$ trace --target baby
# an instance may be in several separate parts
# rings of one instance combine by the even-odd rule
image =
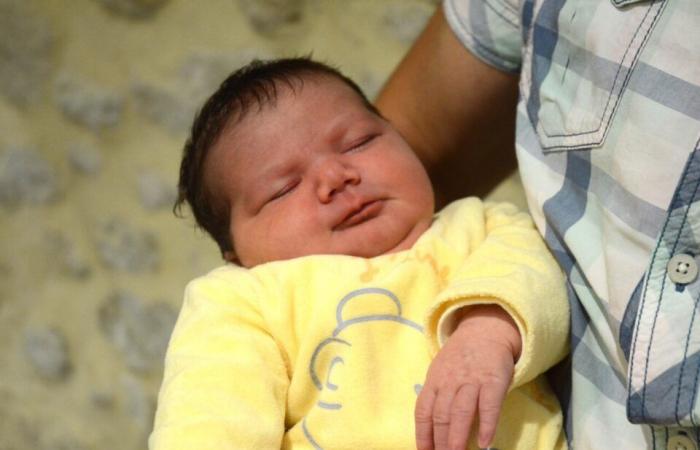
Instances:
[[[232,74],[206,103],[194,123],[181,165],[179,206],[188,202],[199,225],[215,239],[229,264],[191,282],[169,346],[154,429],[149,442],[151,449],[458,449],[493,446],[503,449],[565,449],[560,408],[541,375],[567,352],[568,310],[562,274],[526,215],[505,204],[487,204],[472,197],[453,203],[435,216],[433,194],[427,174],[407,143],[364,97],[357,85],[331,67],[303,58],[255,62]],[[472,423],[478,416],[478,431],[470,438]]]

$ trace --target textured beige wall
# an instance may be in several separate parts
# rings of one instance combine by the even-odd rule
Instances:
[[[191,220],[175,220],[170,211],[182,143],[195,108],[225,74],[254,56],[268,57],[307,54],[338,65],[374,95],[437,4],[430,0],[71,0],[0,0],[0,450],[145,449],[161,373],[163,351],[178,310],[185,282],[220,263],[215,246],[193,229]],[[496,195],[524,204],[515,178],[499,188]]]

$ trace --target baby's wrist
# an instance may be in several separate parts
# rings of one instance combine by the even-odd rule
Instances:
[[[497,304],[481,304],[462,308],[462,309],[456,312],[456,330],[469,334],[471,340],[482,340],[494,343],[499,343],[505,345],[510,351],[515,362],[519,359],[522,349],[522,339],[518,328],[515,322],[509,313]]]

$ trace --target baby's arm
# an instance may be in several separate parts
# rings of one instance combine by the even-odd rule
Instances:
[[[479,416],[478,444],[487,447],[493,437],[502,402],[508,390],[529,382],[560,360],[567,353],[569,314],[563,274],[527,215],[508,204],[485,204],[470,198],[469,214],[464,216],[471,252],[452,276],[447,288],[441,293],[427,318],[426,331],[436,354],[417,404],[416,415],[416,434],[419,449],[464,449],[473,416]],[[455,330],[446,340],[445,330]]]
[[[280,448],[283,439],[286,396],[288,377],[284,359],[277,344],[268,331],[257,305],[258,293],[248,276],[233,269],[219,270],[193,282],[187,288],[184,305],[171,339],[166,358],[164,378],[159,396],[154,429],[149,441],[150,450],[175,450],[214,449],[218,450]]]
[[[502,404],[511,382],[515,363],[521,353],[521,338],[517,327],[510,316],[500,306],[484,304],[463,309],[456,313],[458,325],[431,363],[423,388],[418,397],[415,410],[417,442],[418,449],[464,449],[469,436],[473,420],[478,414],[479,420],[478,442],[480,447],[486,447],[493,439]]]

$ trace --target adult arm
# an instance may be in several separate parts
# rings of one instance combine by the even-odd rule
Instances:
[[[514,151],[515,110],[518,92],[518,79],[516,75],[498,70],[472,55],[457,38],[448,24],[442,9],[438,8],[423,32],[392,75],[378,97],[377,106],[387,119],[393,123],[412,146],[426,166],[438,193],[439,205],[466,194],[482,196],[489,192],[497,183],[514,170],[516,165]]]
[[[172,336],[166,358],[164,379],[159,396],[154,429],[149,442],[150,450],[218,450],[280,448],[283,439],[286,396],[288,377],[285,362],[277,343],[267,330],[264,319],[256,305],[257,292],[244,277],[229,278],[231,270],[221,270],[194,281],[187,287],[183,308]]]

